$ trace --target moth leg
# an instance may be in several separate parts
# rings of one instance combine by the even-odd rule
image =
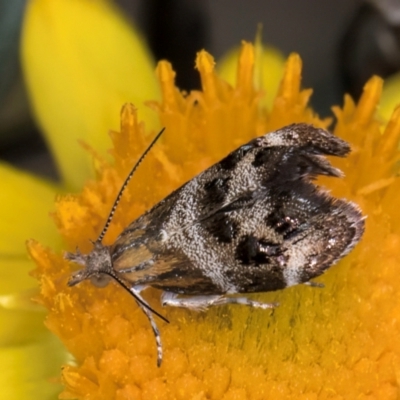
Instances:
[[[146,315],[150,323],[155,337],[157,348],[157,365],[159,368],[162,362],[163,352],[160,333],[152,314],[150,310],[144,306],[144,305],[137,301],[137,303],[142,310]],[[146,287],[144,286],[139,286],[130,288],[130,289],[134,294],[136,296],[147,305],[148,304],[139,293]]]
[[[262,309],[269,309],[278,306],[278,303],[265,303],[252,300],[245,297],[227,297],[220,295],[195,296],[179,298],[177,294],[169,292],[163,292],[161,299],[162,305],[165,306],[182,307],[197,311],[203,311],[212,306],[215,306],[229,304],[239,304]]]
[[[232,304],[239,304],[248,306],[256,308],[267,309],[275,308],[275,307],[279,306],[279,303],[266,303],[253,300],[250,299],[245,297],[223,297],[215,303],[217,304],[215,305]]]
[[[135,293],[140,293],[144,290],[148,288],[148,286],[146,285],[135,285],[134,287]]]
[[[177,294],[170,292],[163,292],[161,296],[161,302],[163,306],[167,306],[187,308],[192,310],[199,311],[204,311],[211,306],[215,305],[215,304],[222,296],[218,295],[198,296],[194,296],[182,298],[179,298]]]
[[[304,282],[303,284],[311,287],[322,288],[326,287],[325,286],[323,283],[308,281],[310,282]]]

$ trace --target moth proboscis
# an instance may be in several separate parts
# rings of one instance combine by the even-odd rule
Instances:
[[[133,296],[150,321],[157,343],[157,366],[161,365],[163,353],[160,335],[153,313],[168,322],[165,318],[150,307],[140,292],[148,286],[162,290],[161,301],[163,305],[182,307],[194,310],[204,310],[214,305],[241,304],[264,309],[275,307],[275,303],[265,303],[234,295],[278,290],[301,283],[317,286],[311,279],[317,277],[351,250],[361,238],[364,230],[364,218],[356,204],[333,197],[312,182],[319,175],[342,177],[341,171],[330,164],[324,155],[345,156],[350,152],[349,144],[327,131],[308,124],[293,124],[254,139],[240,147],[189,181],[130,224],[111,246],[104,246],[102,242],[124,190],[137,167],[162,133],[159,133],[130,172],[118,195],[103,229],[89,254],[66,253],[65,258],[83,266],[81,270],[74,272],[68,283],[70,287],[88,278],[97,286],[106,286],[112,278]]]

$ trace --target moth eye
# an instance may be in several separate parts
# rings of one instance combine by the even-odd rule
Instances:
[[[103,274],[95,274],[97,275],[92,275],[90,278],[91,283],[95,286],[100,288],[103,287],[107,286],[110,281],[111,278],[107,275]]]

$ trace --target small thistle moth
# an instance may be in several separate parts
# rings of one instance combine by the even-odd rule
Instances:
[[[68,284],[73,286],[88,278],[97,286],[105,286],[112,278],[133,295],[139,306],[147,315],[156,338],[158,366],[162,361],[162,348],[160,335],[153,314],[167,320],[150,307],[140,292],[148,286],[162,290],[161,301],[163,305],[187,308],[193,310],[204,310],[211,306],[227,304],[240,304],[266,309],[277,305],[252,300],[243,295],[250,293],[274,291],[298,284],[313,284],[310,280],[318,276],[350,251],[360,239],[364,230],[364,219],[357,205],[342,199],[335,199],[312,182],[319,175],[342,177],[341,171],[333,167],[324,155],[345,156],[351,151],[347,143],[325,130],[306,124],[293,124],[251,140],[176,190],[128,226],[111,246],[104,246],[102,242],[122,194],[137,167],[162,132],[158,135],[133,168],[120,191],[104,227],[91,252],[86,255],[79,252],[66,254],[66,258],[84,267],[73,274]]]

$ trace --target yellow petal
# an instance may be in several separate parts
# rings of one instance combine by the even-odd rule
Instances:
[[[26,256],[22,257],[1,257],[0,268],[0,306],[3,307],[7,304],[7,308],[20,308],[16,306],[15,300],[10,301],[9,296],[13,296],[22,291],[28,291],[33,288],[37,287],[37,283],[29,274],[33,268],[33,264]],[[24,309],[29,308],[26,303],[23,307],[22,304],[26,302],[21,298],[16,302]]]
[[[40,237],[46,244],[58,247],[61,242],[56,233],[57,232],[50,217],[50,213],[54,206],[56,191],[60,191],[58,187],[47,182],[34,177],[27,173],[17,170],[6,164],[0,164],[1,189],[0,192],[0,239],[0,264],[14,260],[18,257],[24,258],[26,253],[25,242],[30,237]]]
[[[61,363],[66,361],[66,354],[59,341],[51,335],[47,333],[41,340],[33,343],[23,344],[16,346],[0,347],[0,367],[1,371],[0,378],[0,400],[29,400],[33,399],[44,400],[57,399],[57,395],[60,391],[60,385],[57,380]]]
[[[60,247],[61,241],[48,212],[53,208],[56,190],[55,186],[12,168],[4,164],[0,164],[0,174],[2,182],[2,189],[0,193],[0,218],[1,222],[0,227],[0,345],[14,345],[28,342],[44,335],[46,331],[43,324],[44,312],[38,305],[32,303],[31,299],[35,293],[30,289],[38,287],[37,282],[28,274],[33,268],[32,262],[28,259],[25,242],[27,238],[39,236],[49,245]]]
[[[9,295],[4,295],[0,296],[0,346],[10,346],[19,345],[37,340],[42,337],[47,333],[43,321],[45,316],[44,309],[31,301],[33,291],[28,291],[19,294]]]
[[[55,155],[61,174],[67,185],[73,188],[80,188],[91,172],[92,161],[77,143],[77,139],[83,139],[103,155],[111,145],[108,135],[103,134],[109,130],[118,128],[121,104],[130,101],[138,107],[140,117],[151,130],[157,126],[157,115],[143,104],[146,99],[158,99],[159,94],[153,71],[153,65],[143,41],[109,1],[96,0],[31,0],[28,4],[23,25],[22,42],[23,69],[33,107],[37,118]]]

